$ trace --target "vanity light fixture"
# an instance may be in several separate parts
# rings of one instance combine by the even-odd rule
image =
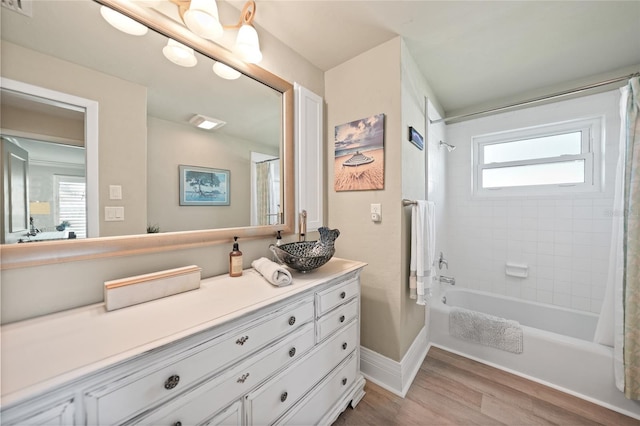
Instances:
[[[260,50],[258,35],[253,25],[253,21],[255,17],[256,7],[255,1],[251,0],[247,1],[243,7],[238,23],[234,25],[220,25],[216,0],[168,0],[178,6],[180,16],[187,27],[195,34],[207,39],[215,41],[220,39],[223,34],[223,29],[238,29],[234,51],[242,60],[248,63],[259,63],[262,59],[262,54]]]
[[[223,28],[219,21],[218,9],[215,0],[191,0],[188,9],[181,14],[183,20],[188,28],[197,35],[206,39],[217,40],[223,36]]]
[[[164,56],[172,62],[180,66],[187,67],[194,67],[197,63],[197,59],[193,49],[187,46],[172,39],[169,39],[167,45],[163,48],[163,52]]]
[[[104,19],[115,28],[123,32],[131,35],[140,36],[145,35],[148,31],[147,27],[132,19],[124,15],[123,14],[105,6],[101,6],[100,12]]]
[[[215,74],[224,79],[230,80],[234,80],[238,79],[241,75],[241,73],[225,64],[220,62],[215,62],[213,66],[213,70]]]
[[[189,121],[189,123],[199,128],[206,130],[211,130],[215,128],[219,128],[225,125],[226,122],[199,114],[195,114]]]

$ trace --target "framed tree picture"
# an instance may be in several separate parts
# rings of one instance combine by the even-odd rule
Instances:
[[[221,206],[230,205],[230,170],[201,167],[183,165],[179,165],[179,205],[184,206]]]

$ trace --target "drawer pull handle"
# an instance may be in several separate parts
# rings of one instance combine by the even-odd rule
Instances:
[[[345,299],[346,295],[346,294],[344,291],[340,293],[340,297],[341,299]]]
[[[182,426],[182,423],[179,421],[178,421],[174,423],[173,426]]]
[[[347,344],[345,341],[342,345],[343,350],[346,350],[347,348]]]
[[[244,336],[236,340],[236,344],[240,345],[244,345],[249,338],[249,336]]]
[[[164,385],[165,389],[169,390],[175,388],[178,384],[181,378],[177,375],[172,375],[165,381]]]
[[[249,376],[251,374],[247,373],[246,373],[241,376],[241,377],[237,379],[237,383],[244,383]]]
[[[296,320],[295,316],[291,316],[288,321],[289,325],[294,325],[296,321]]]
[[[292,357],[294,356],[296,352],[296,348],[294,347],[289,350],[289,356]]]
[[[342,385],[346,385],[347,383],[347,378],[343,378],[342,381]]]
[[[345,321],[345,317],[343,314],[339,319],[340,323],[343,323]]]
[[[280,397],[281,402],[285,402],[288,396],[288,394],[286,391],[282,393]]]

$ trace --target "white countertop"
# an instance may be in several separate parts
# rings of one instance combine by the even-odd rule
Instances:
[[[227,275],[204,279],[199,289],[121,309],[107,312],[103,303],[91,305],[42,317],[6,325],[0,328],[1,349],[1,388],[2,404],[6,405],[54,386],[179,339],[238,318],[250,312],[295,295],[327,281],[363,267],[365,263],[334,258],[320,268],[305,274],[292,271],[293,283],[285,287],[274,287],[253,269],[245,270],[242,277],[231,278]]]

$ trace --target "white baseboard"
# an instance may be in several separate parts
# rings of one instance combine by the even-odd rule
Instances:
[[[360,365],[361,371],[365,378],[391,392],[399,396],[404,398],[416,375],[427,353],[427,339],[426,328],[423,327],[414,340],[410,348],[400,362],[395,361],[367,348],[361,346],[360,351]]]

